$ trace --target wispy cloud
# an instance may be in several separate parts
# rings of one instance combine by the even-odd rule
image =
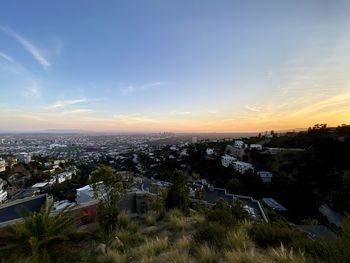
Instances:
[[[138,86],[130,85],[127,86],[121,89],[122,96],[123,95],[127,95],[135,92],[148,90],[161,86],[171,84],[168,82],[150,82],[152,83],[147,83],[143,85]]]
[[[26,120],[33,121],[46,122],[47,120],[39,116],[31,114],[18,114],[16,115],[15,116],[15,117]]]
[[[245,108],[251,111],[256,112],[261,112],[261,108],[256,106],[254,106],[246,105]]]
[[[85,98],[80,98],[82,99],[65,100],[59,100],[48,106],[47,108],[51,109],[55,109],[64,108],[68,106],[79,104],[89,101],[91,101]]]
[[[35,45],[34,45],[32,41],[22,36],[12,29],[8,27],[0,26],[0,30],[1,30],[13,38],[22,45],[24,49],[26,49],[41,66],[45,69],[49,68],[51,65],[50,61],[46,58],[41,50]]]
[[[73,114],[79,114],[90,113],[94,111],[95,110],[89,109],[71,109],[73,110],[64,111],[63,114],[68,114],[66,115]]]
[[[14,63],[15,63],[15,60],[10,56],[2,52],[0,52],[0,58],[1,58],[7,61],[7,62]]]
[[[15,74],[17,75],[23,72],[23,67],[13,58],[9,55],[3,52],[0,52],[0,69],[5,72]]]
[[[24,90],[23,94],[25,97],[32,98],[37,98],[41,96],[41,89],[37,81],[33,81],[33,82],[24,88]]]
[[[176,115],[189,115],[193,112],[187,111],[172,111],[171,114]]]

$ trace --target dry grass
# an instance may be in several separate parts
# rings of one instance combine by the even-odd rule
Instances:
[[[174,244],[174,246],[176,249],[183,250],[189,250],[191,245],[192,240],[191,236],[187,235],[185,235],[183,236],[177,240],[176,241]]]
[[[99,256],[97,260],[98,263],[126,263],[127,261],[127,259],[125,255],[121,254],[116,251],[108,251],[106,254],[102,255]]]
[[[163,238],[158,238],[150,240],[151,239],[146,239],[146,240],[143,244],[138,247],[135,248],[130,251],[132,255],[137,257],[138,258],[138,262],[140,262],[143,260],[148,260],[154,256],[166,250],[169,246],[169,242],[167,237]]]
[[[225,252],[225,258],[227,263],[261,263],[272,262],[272,261],[267,259],[265,256],[258,252],[256,250],[253,246],[252,248],[246,250],[242,249],[236,250],[230,250]]]
[[[150,212],[148,213],[143,217],[145,221],[145,223],[149,226],[154,226],[156,224],[157,220],[157,215],[156,213],[152,213]]]
[[[239,228],[235,231],[231,231],[227,234],[227,238],[228,246],[232,249],[238,250],[240,249],[247,250],[254,247],[254,244],[250,239],[246,231],[242,228]]]
[[[137,226],[135,222],[131,220],[131,219],[128,214],[123,211],[121,212],[120,212],[117,218],[117,225],[119,229],[124,229],[129,230],[135,232],[137,231]]]
[[[219,261],[218,260],[218,255],[215,250],[206,243],[204,244],[199,246],[196,252],[196,259],[201,263],[212,263],[221,262]]]
[[[292,248],[290,249],[284,247],[282,243],[279,248],[273,248],[269,251],[269,255],[273,258],[275,262],[282,263],[304,263],[306,262],[305,257],[303,252],[294,252]]]
[[[169,222],[169,226],[172,230],[177,231],[183,232],[187,229],[188,225],[186,218],[184,216],[180,210],[176,209],[171,209],[167,214],[167,221]]]
[[[188,251],[185,251],[176,249],[174,250],[170,250],[168,253],[160,255],[160,257],[162,257],[161,261],[158,262],[180,263],[193,263],[195,262],[193,258],[189,255]]]

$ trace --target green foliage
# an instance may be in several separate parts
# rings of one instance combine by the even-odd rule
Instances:
[[[27,259],[30,262],[48,262],[55,259],[71,256],[76,256],[78,251],[77,248],[78,241],[82,239],[86,234],[78,231],[77,224],[77,218],[69,206],[60,211],[54,216],[50,216],[53,205],[46,202],[40,211],[32,213],[26,212],[24,214],[24,222],[20,222],[7,228],[5,232],[0,239],[0,250],[2,255],[7,257],[10,262],[16,261],[20,257]]]
[[[189,190],[187,186],[187,180],[185,175],[182,171],[176,170],[175,170],[172,177],[172,184],[170,188],[169,189],[165,202],[165,206],[166,210],[168,210],[174,208],[178,208],[186,213],[188,212],[189,206]]]
[[[303,239],[304,235],[299,231],[293,230],[287,227],[283,227],[270,224],[265,224],[255,223],[251,228],[248,233],[249,233],[250,238],[260,246],[262,247],[277,246],[281,244],[288,245],[292,244],[293,240],[298,239]]]
[[[226,202],[221,198],[220,198],[212,208],[207,212],[206,216],[206,220],[209,222],[215,222],[225,227],[230,228],[235,227],[238,223],[248,219],[249,217],[248,213],[246,211],[243,207],[243,203],[239,201],[234,201],[231,205]]]
[[[208,223],[204,223],[200,225],[194,235],[194,240],[199,244],[206,242],[210,245],[219,248],[223,248],[226,244],[226,229],[221,225],[215,222],[210,222]]]
[[[100,225],[104,231],[107,235],[111,234],[116,229],[117,225],[117,217],[119,213],[118,205],[124,193],[124,189],[121,175],[117,173],[114,173],[111,167],[103,166],[94,171],[91,175],[91,182],[93,189],[95,198],[98,198],[99,200],[98,206],[99,220]]]

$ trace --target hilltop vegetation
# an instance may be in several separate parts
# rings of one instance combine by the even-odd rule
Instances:
[[[74,213],[70,213],[67,209],[57,215],[53,219],[48,220],[49,206],[45,206],[40,213],[35,213],[27,216],[25,223],[19,223],[2,231],[0,242],[0,253],[3,262],[109,262],[113,263],[128,262],[172,262],[176,263],[189,262],[228,262],[281,262],[349,262],[350,256],[348,249],[350,242],[349,230],[350,226],[350,218],[345,222],[344,229],[337,240],[330,241],[321,239],[313,240],[308,238],[301,232],[276,223],[268,224],[250,221],[239,206],[232,206],[220,200],[210,209],[203,208],[196,210],[191,209],[186,212],[174,207],[167,211],[153,211],[139,217],[131,218],[122,211],[114,218],[116,227],[112,232],[108,228],[108,233],[104,232],[105,227],[95,223],[78,228],[74,220]]]

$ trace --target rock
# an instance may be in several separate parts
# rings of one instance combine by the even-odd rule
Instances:
[[[123,242],[116,236],[117,237],[113,238],[110,242],[109,240],[108,247],[108,248],[112,249],[116,249],[124,246]]]
[[[106,245],[102,243],[101,243],[96,247],[95,251],[99,253],[106,254]]]

